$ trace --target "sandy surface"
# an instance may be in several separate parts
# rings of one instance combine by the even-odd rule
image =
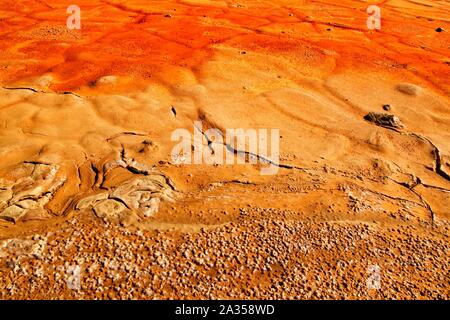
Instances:
[[[2,1],[0,10],[0,298],[262,298],[266,299],[377,298],[450,298],[449,245],[450,209],[450,9],[448,1],[383,1],[381,31],[370,31],[366,25],[368,2],[358,1],[164,1],[77,1],[82,17],[80,31],[66,28],[67,1]],[[202,120],[204,128],[280,129],[280,160],[276,175],[260,175],[263,164],[179,164],[171,158],[173,130],[185,128],[194,134],[194,121]],[[382,126],[364,119],[371,112],[393,115],[401,126]],[[379,269],[379,288],[368,287],[374,267]],[[76,277],[78,286],[68,285]]]

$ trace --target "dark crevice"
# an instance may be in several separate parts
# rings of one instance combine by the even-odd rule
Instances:
[[[434,170],[437,174],[443,178],[448,181],[450,181],[450,177],[447,173],[442,170],[442,166],[440,152],[439,148],[429,139],[428,138],[415,133],[408,133],[408,134],[428,143],[433,149],[434,161],[435,166]]]
[[[37,93],[41,92],[42,93],[44,92],[40,91],[39,91],[33,88],[25,87],[2,87],[3,89],[10,90],[27,90]]]
[[[412,183],[402,182],[396,181],[396,180],[389,177],[387,177],[388,179],[401,186],[407,189],[418,197],[421,202],[423,207],[427,210],[430,216],[430,220],[433,227],[435,219],[435,214],[432,208],[428,203],[422,196],[422,195],[413,189],[419,185],[423,185],[420,179],[420,178],[415,177],[415,179],[413,179]]]
[[[416,138],[427,143],[431,146],[433,150],[434,162],[434,167],[433,169],[436,174],[448,181],[450,181],[450,175],[445,172],[442,168],[442,164],[441,160],[440,151],[438,147],[428,138],[419,134],[417,134],[413,132],[405,132],[396,128],[389,126],[378,125],[381,127],[394,131],[403,135],[411,136]]]
[[[132,159],[131,160],[127,157],[125,148],[122,143],[121,146],[122,148],[120,153],[121,157],[121,160],[126,164],[125,168],[129,171],[134,174],[141,174],[146,176],[149,175],[151,170],[149,170],[146,168],[138,168],[139,164],[140,163],[138,163]],[[137,163],[138,166],[133,165]]]
[[[106,141],[108,141],[112,140],[120,136],[125,135],[143,136],[147,136],[149,135],[145,133],[141,133],[130,131],[123,131],[125,132],[120,132],[106,139]]]
[[[93,171],[95,175],[94,180],[94,182],[91,188],[93,188],[100,183],[100,178],[101,180],[100,175],[101,177],[99,169],[91,162],[91,166],[90,166],[92,171]]]
[[[126,169],[130,171],[131,173],[135,174],[139,174],[148,175],[148,171],[139,169],[135,167],[127,165]]]
[[[123,204],[127,209],[132,210],[132,208],[130,208],[128,204],[123,200],[115,196],[111,196],[108,198],[114,200]]]
[[[426,183],[421,183],[422,186],[426,188],[429,188],[436,189],[443,192],[448,193],[450,193],[450,189],[448,189],[441,187],[432,185],[424,184]]]
[[[391,196],[387,194],[369,189],[364,189],[363,187],[363,191],[364,190],[377,195],[383,197],[393,200],[397,201],[401,201],[411,203],[416,205],[420,205],[421,204],[410,200],[398,197]],[[334,189],[337,190],[339,189]]]
[[[66,91],[61,94],[68,95],[73,95],[79,98],[81,98],[81,96],[75,93],[67,91]]]
[[[177,112],[174,106],[171,106],[171,111],[174,117],[176,118],[177,116]]]
[[[78,187],[79,190],[81,190],[82,182],[81,171],[81,167],[79,166],[77,166],[77,176],[79,180]]]
[[[47,163],[39,161],[33,161],[27,160],[25,161],[24,162],[24,163],[36,165],[52,165],[49,163]]]
[[[35,93],[52,94],[53,94],[73,95],[79,98],[83,98],[81,96],[73,92],[68,91],[60,92],[48,92],[40,90],[35,89],[30,87],[3,87],[5,86],[1,87],[6,90],[26,90],[31,91]]]
[[[307,170],[304,168],[289,164],[283,164],[275,162],[272,160],[263,156],[247,151],[240,150],[233,147],[225,142],[220,143],[225,146],[227,150],[237,155],[245,156],[246,158],[253,157],[259,160],[263,163],[270,164],[280,168],[289,169]],[[214,151],[212,147],[212,143],[218,143],[213,141],[207,136],[204,131],[197,127],[194,122],[194,126],[205,138],[207,140],[208,146],[214,155]]]

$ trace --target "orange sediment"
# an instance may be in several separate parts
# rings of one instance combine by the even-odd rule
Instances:
[[[0,299],[78,298],[295,299],[448,299],[448,246],[450,234],[450,21],[448,1],[398,0],[376,2],[381,9],[381,30],[368,30],[367,23],[369,2],[353,0],[254,0],[183,0],[161,1],[139,0],[76,0],[81,10],[81,30],[69,30],[66,25],[68,1],[59,0],[0,0]],[[220,142],[212,143],[201,131],[236,129],[274,133],[269,144],[279,142],[279,158],[274,159],[275,175],[260,175],[267,163],[238,163],[251,158],[247,150],[223,148],[233,163],[184,163],[201,149],[207,154],[220,154]],[[179,128],[191,134],[186,153],[173,155]],[[368,284],[371,270],[381,271],[381,287],[371,288]],[[67,281],[76,280],[75,270],[81,271],[80,287]]]
[[[366,24],[367,14],[365,4],[348,1],[336,3],[332,1],[290,3],[286,1],[247,2],[243,4],[228,2],[200,1],[196,2],[170,1],[131,1],[77,1],[81,11],[81,30],[68,30],[66,26],[66,1],[9,2],[3,1],[0,5],[3,15],[0,23],[1,29],[0,82],[11,83],[48,73],[59,79],[50,88],[56,91],[77,91],[89,86],[102,76],[111,74],[132,77],[136,86],[142,86],[142,82],[168,80],[167,72],[175,67],[194,70],[203,63],[213,58],[215,45],[224,44],[243,50],[258,50],[267,54],[276,53],[302,59],[307,55],[307,62],[319,67],[325,62],[324,70],[327,74],[350,68],[378,70],[408,71],[426,82],[448,94],[450,84],[449,49],[450,37],[448,32],[436,33],[435,28],[450,29],[449,23],[445,18],[448,12],[444,5],[429,8],[411,4],[411,8],[392,5],[388,3],[382,5],[382,29],[378,31],[368,30]],[[334,63],[329,63],[325,52],[332,51]],[[421,9],[421,16],[412,16]]]

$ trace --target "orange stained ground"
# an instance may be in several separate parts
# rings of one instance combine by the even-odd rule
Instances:
[[[202,64],[214,58],[214,47],[220,45],[236,48],[237,55],[249,51],[298,57],[326,75],[338,71],[342,68],[375,69],[379,68],[406,69],[413,72],[431,86],[445,94],[450,93],[450,39],[449,6],[396,5],[396,0],[378,4],[382,9],[382,31],[370,31],[366,26],[368,3],[359,1],[281,1],[159,1],[139,0],[119,1],[79,0],[75,1],[1,0],[0,8],[0,83],[11,84],[49,73],[58,80],[50,85],[50,89],[60,92],[69,91],[91,90],[98,78],[107,75],[123,76],[132,79],[128,84],[135,88],[144,87],[147,81],[175,83],[177,70],[184,68],[197,72]],[[67,8],[73,2],[81,8],[81,30],[69,30],[66,26]],[[435,31],[439,26],[447,31],[439,33]]]

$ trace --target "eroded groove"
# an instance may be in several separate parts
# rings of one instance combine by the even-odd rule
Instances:
[[[282,164],[274,161],[266,157],[244,150],[240,150],[233,147],[225,142],[223,141],[225,140],[223,135],[221,132],[222,138],[222,143],[218,143],[211,140],[208,136],[202,129],[197,127],[194,122],[194,127],[204,136],[208,143],[208,146],[214,155],[214,151],[211,144],[219,144],[225,146],[227,150],[235,154],[235,155],[239,155],[247,157],[253,157],[260,161],[264,163],[273,165],[280,168],[289,169],[295,169],[299,170],[306,171],[306,169],[295,165],[289,164]]]
[[[83,98],[81,96],[73,92],[67,91],[66,91],[61,94],[68,95],[73,95],[79,98]]]
[[[106,141],[110,142],[109,141],[114,139],[123,135],[127,135],[142,136],[148,136],[148,134],[140,132],[126,131],[123,132],[120,132],[106,139]]]
[[[423,204],[423,205],[427,210],[429,212],[432,226],[434,226],[435,218],[435,214],[432,208],[424,198],[419,193],[412,189],[410,189],[415,195],[419,197],[419,198]]]
[[[426,188],[430,188],[438,190],[442,192],[449,193],[450,193],[450,189],[443,188],[438,186],[430,185],[422,183],[421,185]]]
[[[414,185],[415,183],[414,187],[418,184],[426,188],[430,188],[438,190],[442,192],[450,193],[450,189],[445,188],[443,187],[432,185],[427,184],[423,182],[423,180],[419,177],[418,177],[411,173],[405,172],[398,164],[394,163],[395,167],[396,166],[400,173],[410,177],[410,178]],[[406,187],[410,187],[411,185],[410,183],[404,182],[395,181],[396,183],[404,185]],[[393,180],[392,178],[389,179]]]
[[[439,148],[428,138],[419,134],[412,132],[405,132],[396,128],[388,126],[378,125],[379,126],[396,132],[400,134],[414,137],[429,144],[432,148],[433,149],[434,161],[434,172],[438,174],[441,177],[450,182],[450,175],[446,173],[446,172],[442,170],[442,166]]]
[[[407,189],[414,194],[419,198],[421,202],[423,207],[427,210],[430,216],[431,225],[434,226],[435,216],[435,214],[432,208],[428,203],[422,196],[422,195],[413,189],[416,187],[423,184],[419,178],[414,179],[412,184],[396,181],[396,180],[389,177],[387,177],[388,179],[401,186]]]
[[[174,106],[171,106],[171,111],[174,117],[176,118],[177,116],[177,112]]]
[[[94,173],[94,182],[91,188],[93,188],[98,185],[101,184],[101,175],[99,170],[95,165],[94,163],[90,162],[90,167],[91,169]]]
[[[369,189],[367,189],[363,188],[362,190],[366,191],[373,194],[377,195],[381,197],[387,198],[392,200],[405,202],[417,205],[422,206],[421,204],[410,200],[398,197],[391,196],[387,194]]]
[[[443,178],[448,181],[450,181],[450,177],[447,173],[442,170],[442,166],[439,148],[428,138],[424,136],[414,133],[410,132],[406,133],[411,136],[413,136],[421,140],[426,142],[433,148],[434,162],[435,166],[434,170],[437,174]]]
[[[78,185],[78,189],[80,190],[82,185],[81,174],[79,166],[77,169],[77,177],[79,181]]]
[[[79,98],[81,98],[83,97],[71,91],[57,92],[50,92],[39,90],[29,87],[3,87],[5,86],[1,87],[6,90],[26,90],[31,91],[34,93],[53,94],[72,95],[73,95]]]
[[[44,93],[41,91],[39,91],[33,88],[27,87],[2,87],[3,89],[8,90],[26,90],[31,91],[35,93]]]
[[[39,161],[30,160],[26,160],[22,162],[24,163],[36,165],[40,165],[38,164],[45,165],[51,165],[50,163]]]

